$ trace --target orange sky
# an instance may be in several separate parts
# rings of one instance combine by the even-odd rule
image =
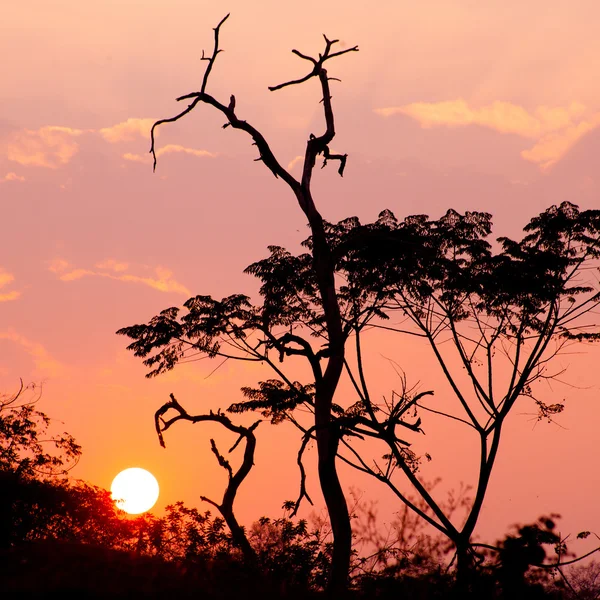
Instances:
[[[173,392],[191,411],[222,407],[239,399],[238,387],[268,376],[262,368],[227,364],[207,378],[215,363],[191,364],[153,380],[144,380],[142,363],[125,351],[126,340],[113,335],[118,328],[146,320],[165,307],[181,304],[190,294],[256,293],[257,284],[241,270],[264,255],[270,243],[295,249],[308,230],[289,190],[253,159],[256,153],[242,133],[221,129],[223,118],[203,106],[183,122],[163,128],[158,136],[159,166],[154,176],[147,150],[149,124],[178,110],[174,97],[199,89],[202,73],[201,52],[212,48],[212,29],[227,11],[233,13],[222,30],[222,52],[212,74],[208,90],[223,101],[235,93],[238,113],[264,132],[283,164],[297,170],[307,134],[322,126],[317,82],[272,93],[266,87],[305,73],[304,64],[290,53],[292,46],[310,54],[320,52],[323,32],[361,50],[332,63],[329,72],[344,81],[332,84],[338,134],[333,148],[350,154],[343,180],[331,169],[316,173],[315,196],[326,219],[334,220],[355,214],[368,221],[388,207],[400,217],[418,212],[440,217],[448,207],[493,212],[496,235],[516,235],[529,218],[554,203],[569,200],[585,208],[599,208],[600,90],[598,83],[600,5],[593,0],[519,3],[502,1],[358,2],[240,2],[97,0],[24,1],[3,7],[0,33],[0,225],[0,383],[4,390],[14,389],[19,379],[45,382],[43,409],[60,420],[85,448],[75,475],[105,487],[122,467],[141,466],[154,472],[163,488],[159,508],[180,498],[195,506],[200,493],[218,499],[224,479],[210,452],[208,437],[232,441],[207,425],[182,427],[167,434],[167,451],[160,449],[153,430],[152,413]],[[549,402],[567,398],[568,408],[557,425],[534,425],[524,402],[509,423],[478,532],[490,542],[510,525],[552,510],[563,514],[563,530],[600,529],[597,501],[600,479],[597,468],[598,348],[581,347],[581,353],[559,358],[573,387],[557,385],[543,394]],[[266,513],[277,516],[283,500],[297,497],[296,432],[260,425],[257,466],[240,495],[239,516],[247,522]],[[435,458],[423,473],[451,487],[473,476],[470,440],[436,422],[425,422],[427,435],[416,444]],[[424,353],[406,352],[405,341],[393,339],[382,348],[376,344],[369,365],[386,394],[398,381],[381,354],[392,357],[423,387],[441,386]],[[344,471],[345,481],[377,499],[389,519],[395,503],[374,484]],[[318,487],[314,477],[309,484],[316,499]]]

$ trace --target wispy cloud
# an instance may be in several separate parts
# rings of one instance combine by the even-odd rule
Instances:
[[[585,134],[600,125],[600,112],[586,117],[586,107],[579,103],[573,103],[566,107],[554,107],[540,106],[531,112],[520,106],[508,102],[496,101],[489,105],[478,108],[472,107],[462,99],[431,103],[421,102],[395,107],[378,108],[374,111],[385,118],[399,114],[406,115],[418,121],[423,128],[444,127],[457,127],[475,125],[490,128],[499,132],[513,134],[537,141],[531,149],[522,151],[521,155],[524,159],[537,164],[543,169],[547,169],[563,157],[574,144]]]
[[[198,157],[201,158],[213,158],[217,156],[216,154],[208,151],[190,148],[175,144],[170,144],[157,148],[155,156],[160,157],[166,154],[180,153]],[[121,156],[126,160],[133,162],[149,163],[153,161],[149,153],[143,155],[130,153],[126,153]]]
[[[303,160],[303,156],[299,155],[297,155],[289,162],[287,166],[287,170],[288,172],[292,170],[297,166],[295,165],[301,164]]]
[[[0,331],[0,340],[4,339],[16,343],[32,358],[36,368],[35,376],[45,377],[50,376],[55,377],[63,374],[65,369],[64,365],[52,357],[46,349],[41,343],[33,341],[22,335],[12,330],[4,331]]]
[[[84,268],[73,268],[70,263],[62,259],[55,259],[49,263],[49,270],[57,274],[60,280],[66,282],[78,280],[89,276],[106,278],[119,281],[145,285],[161,292],[174,293],[191,296],[191,292],[181,283],[174,279],[172,271],[166,268],[158,266],[151,269],[151,275],[142,275],[130,273],[130,264],[113,259],[109,259],[96,264],[94,269]]]
[[[117,143],[121,142],[132,141],[140,137],[149,138],[151,128],[156,119],[150,118],[130,118],[125,121],[99,130],[99,133],[106,142],[113,143]]]
[[[118,261],[114,259],[107,259],[96,264],[97,269],[111,270],[115,272],[124,272],[129,268],[129,264],[125,262]]]
[[[63,259],[57,258],[49,261],[48,268],[51,272],[56,273],[60,273],[70,268],[70,263]]]
[[[541,168],[546,169],[552,166],[561,158],[586,134],[600,125],[600,114],[596,114],[589,120],[580,122],[565,128],[558,132],[549,133],[543,136],[531,149],[522,151],[521,156],[526,160],[539,164]]]
[[[0,302],[5,302],[15,300],[21,296],[21,292],[16,290],[7,291],[2,288],[10,285],[14,280],[14,275],[0,268]]]
[[[6,174],[1,178],[0,179],[0,183],[9,182],[23,182],[25,181],[25,177],[17,174],[13,172],[10,172]]]
[[[0,142],[0,154],[4,156],[9,160],[24,166],[42,167],[56,169],[69,163],[79,150],[79,144],[77,139],[85,133],[99,136],[108,143],[126,142],[134,140],[140,137],[149,137],[149,133],[154,120],[150,118],[130,118],[123,122],[99,130],[91,129],[76,129],[71,127],[50,125],[35,130],[25,129],[10,132]],[[0,182],[7,181],[24,181],[21,177],[13,173],[8,173]]]
[[[23,166],[55,169],[67,165],[80,150],[80,136],[88,134],[109,144],[132,142],[142,139],[149,139],[151,126],[156,120],[152,118],[130,118],[125,121],[99,129],[78,129],[60,126],[45,126],[35,130],[25,129],[10,132],[0,140],[0,155]],[[213,158],[217,155],[206,150],[191,148],[175,144],[168,144],[156,149],[157,157],[169,154],[184,154],[204,158]],[[147,163],[151,161],[150,154],[122,153],[123,158],[129,161]],[[25,181],[24,177],[11,172],[0,178],[0,183],[11,181]]]
[[[403,114],[413,118],[426,128],[438,126],[446,126],[453,127],[471,125],[478,125],[491,128],[503,133],[511,133],[530,138],[537,138],[546,133],[562,129],[572,124],[573,120],[581,117],[585,111],[585,107],[575,102],[568,107],[539,107],[532,113],[528,112],[525,108],[508,102],[497,101],[487,106],[479,108],[472,108],[462,99],[457,100],[432,103],[414,103],[399,107],[376,109],[377,114],[387,117],[397,114]]]
[[[25,129],[12,132],[0,143],[0,150],[9,160],[25,166],[35,166],[55,169],[68,163],[79,150],[79,145],[75,140],[85,132],[82,130],[56,126],[48,126],[35,130]]]

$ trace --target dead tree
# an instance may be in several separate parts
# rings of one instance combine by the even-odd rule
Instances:
[[[331,522],[334,539],[334,547],[329,586],[331,592],[336,593],[346,589],[351,552],[351,525],[346,502],[336,468],[336,460],[339,438],[332,430],[332,405],[335,392],[344,367],[344,334],[334,278],[335,265],[325,231],[324,220],[316,206],[311,189],[311,181],[317,157],[322,154],[325,164],[333,159],[339,161],[338,173],[343,176],[347,155],[331,153],[330,145],[335,136],[334,114],[331,101],[330,80],[324,64],[331,59],[358,50],[357,46],[337,51],[332,50],[338,40],[331,40],[324,36],[325,50],[316,58],[292,49],[294,55],[311,64],[309,73],[300,78],[268,88],[273,91],[306,82],[314,77],[319,81],[326,130],[319,135],[311,134],[307,140],[301,179],[298,180],[279,163],[264,136],[248,122],[238,117],[235,98],[232,94],[226,105],[206,92],[209,78],[219,52],[219,35],[221,27],[230,15],[226,15],[214,30],[214,47],[211,56],[201,56],[207,63],[200,90],[180,96],[177,101],[190,101],[189,105],[175,116],[157,121],[151,129],[151,152],[156,168],[155,131],[161,125],[180,120],[201,103],[210,105],[223,114],[227,121],[222,127],[241,130],[250,136],[259,153],[258,161],[262,161],[275,177],[282,179],[290,188],[307,220],[312,234],[312,263],[321,299],[329,346],[326,366],[316,379],[314,416],[318,455],[318,468],[320,484]]]
[[[189,415],[171,393],[170,400],[158,409],[155,414],[155,425],[160,444],[165,447],[163,432],[179,421],[187,421],[192,423],[205,422],[215,422],[219,423],[231,431],[239,435],[238,439],[228,452],[232,452],[244,438],[246,443],[243,461],[239,469],[234,473],[230,463],[218,450],[214,439],[210,440],[211,448],[219,463],[228,473],[228,483],[220,504],[204,496],[200,496],[201,500],[212,505],[221,513],[231,532],[234,543],[242,552],[244,557],[248,564],[253,565],[257,563],[256,553],[250,544],[243,529],[238,522],[233,511],[233,506],[238,489],[253,467],[256,442],[254,431],[261,421],[257,421],[249,427],[238,426],[233,424],[229,418],[220,412],[201,415]],[[175,411],[176,415],[165,420],[164,415],[170,411]]]

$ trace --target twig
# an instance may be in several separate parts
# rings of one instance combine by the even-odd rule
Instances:
[[[312,434],[315,429],[314,425],[307,431],[303,437],[303,440],[297,456],[297,461],[300,471],[300,489],[299,496],[295,503],[294,508],[289,517],[293,518],[297,513],[303,498],[306,498],[309,503],[313,506],[313,503],[306,489],[306,472],[302,460],[303,454],[309,441],[312,437]]]

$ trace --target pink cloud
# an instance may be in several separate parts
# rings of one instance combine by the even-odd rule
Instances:
[[[34,376],[41,377],[51,376],[56,377],[64,373],[65,367],[60,362],[53,358],[41,343],[33,341],[18,333],[12,330],[0,332],[0,339],[7,340],[13,342],[22,348],[33,359],[36,369]]]
[[[45,126],[36,130],[24,129],[11,132],[0,141],[0,156],[3,155],[9,160],[24,166],[32,166],[56,169],[69,163],[79,150],[78,138],[85,133],[97,135],[106,142],[112,144],[132,141],[138,138],[149,139],[150,129],[155,120],[150,118],[130,118],[125,121],[112,126],[97,130],[91,129],[86,130],[55,126]],[[157,156],[180,153],[203,158],[213,158],[217,154],[204,150],[191,148],[176,144],[169,144],[157,149]],[[150,155],[124,153],[123,158],[129,161],[147,163],[152,161]],[[11,181],[25,181],[24,177],[11,172],[0,178],[0,183]]]
[[[145,285],[159,291],[167,293],[175,293],[191,297],[191,292],[182,284],[173,278],[173,273],[169,269],[159,266],[152,268],[153,276],[145,276],[127,273],[130,264],[112,259],[98,263],[95,269],[74,268],[66,261],[61,258],[50,262],[49,270],[57,274],[60,280],[65,282],[78,280],[88,276],[101,277],[119,281]]]
[[[4,177],[0,178],[0,183],[9,182],[23,182],[25,181],[25,177],[17,174],[13,172],[10,172],[6,174],[5,173]]]
[[[70,264],[64,259],[57,258],[49,262],[48,269],[52,272],[59,273],[69,268]]]
[[[201,158],[216,158],[216,154],[205,150],[201,150],[190,148],[175,144],[168,144],[168,145],[161,147],[156,150],[156,156],[160,157],[166,154],[180,153],[198,157]],[[140,155],[138,154],[126,153],[121,156],[126,160],[133,162],[148,163],[152,163],[152,158],[150,154]]]
[[[20,297],[21,292],[16,290],[7,291],[1,290],[6,286],[10,285],[14,280],[14,275],[0,268],[0,302],[5,302],[14,300]]]
[[[111,270],[117,272],[122,272],[127,270],[130,264],[123,262],[117,261],[113,259],[108,259],[96,264],[96,268],[103,269]]]
[[[537,164],[543,169],[547,169],[554,165],[561,158],[586,134],[600,125],[600,114],[596,114],[590,121],[584,121],[566,128],[558,132],[554,132],[544,135],[531,149],[522,151],[521,156],[526,160]]]
[[[586,133],[600,125],[600,112],[585,118],[586,108],[582,104],[573,102],[568,107],[554,107],[540,106],[531,112],[520,106],[507,102],[496,101],[489,105],[478,108],[474,108],[461,98],[456,100],[431,103],[419,102],[397,107],[378,108],[374,111],[385,118],[400,114],[414,118],[423,128],[446,127],[457,127],[475,125],[489,128],[502,133],[508,133],[535,140],[535,144],[532,148],[521,153],[522,158],[538,165],[545,170],[554,164]]]
[[[302,164],[303,159],[304,157],[300,155],[297,155],[289,162],[287,166],[287,170],[288,172],[294,169],[298,164]]]
[[[5,302],[15,300],[20,297],[21,293],[21,292],[15,290],[5,293],[0,293],[0,302]]]
[[[113,143],[132,141],[140,137],[149,138],[150,134],[150,129],[156,120],[151,118],[130,118],[125,121],[112,126],[100,129],[99,133],[106,142]]]
[[[131,162],[146,163],[150,164],[152,161],[151,155],[143,155],[131,153],[124,153],[121,158]]]
[[[25,166],[37,166],[55,169],[68,163],[79,150],[79,146],[75,139],[83,134],[84,130],[55,126],[46,126],[36,130],[25,129],[13,132],[6,137],[0,144],[0,150],[9,160]]]

